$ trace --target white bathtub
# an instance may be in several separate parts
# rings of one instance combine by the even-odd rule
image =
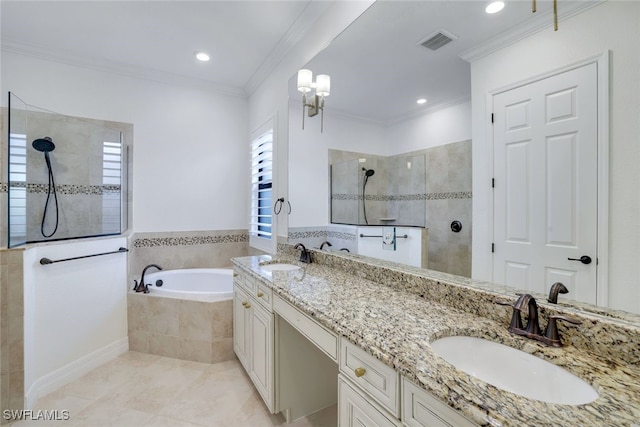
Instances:
[[[163,270],[145,275],[145,281],[149,288],[151,295],[162,296],[185,299],[193,299],[207,301],[219,301],[233,298],[233,269],[179,269],[177,270]]]

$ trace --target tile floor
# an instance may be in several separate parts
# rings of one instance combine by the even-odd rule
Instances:
[[[25,420],[11,423],[11,427],[39,426],[82,427],[259,427],[279,426],[302,427],[335,427],[337,423],[337,410],[335,406],[287,425],[283,416],[269,413],[247,375],[237,360],[211,364],[193,362],[134,352],[128,352],[88,373],[77,380],[41,398],[33,410],[69,410],[70,419],[66,421]]]

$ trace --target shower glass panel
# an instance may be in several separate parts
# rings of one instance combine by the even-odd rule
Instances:
[[[9,97],[9,191],[8,246],[12,247],[27,243],[120,234],[126,227],[127,180],[128,148],[124,143],[122,126],[126,124],[74,117],[55,113],[27,104],[10,92]]]
[[[331,222],[335,224],[413,226],[424,227],[426,223],[426,157],[422,155],[401,155],[388,157],[372,156],[334,163],[330,167],[331,193]]]

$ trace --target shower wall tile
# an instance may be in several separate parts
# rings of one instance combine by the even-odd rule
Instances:
[[[358,188],[349,194],[332,195],[332,222],[357,223],[350,216],[357,208],[359,223],[364,223],[361,192],[363,180],[362,166],[376,171],[367,184],[366,210],[370,224],[379,224],[380,217],[391,217],[397,220],[385,224],[392,225],[409,225],[426,226],[429,231],[429,269],[467,276],[471,274],[471,202],[472,198],[471,141],[462,141],[391,157],[370,156],[366,154],[329,150],[329,162],[339,169],[341,176],[358,177]],[[463,227],[461,233],[452,233],[450,225],[453,220],[461,220]],[[359,163],[363,157],[367,161]]]
[[[107,192],[120,194],[119,186],[103,185],[102,156],[103,141],[119,141],[121,133],[128,154],[126,168],[130,172],[133,162],[133,124],[82,118],[28,110],[28,128],[16,130],[25,134],[28,142],[44,136],[51,136],[56,144],[55,151],[51,156],[60,206],[60,224],[58,230],[53,238],[58,239],[120,233],[121,224],[103,224],[103,194]],[[43,154],[29,148],[28,144],[27,155],[27,195],[28,229],[26,240],[35,241],[47,240],[40,233],[40,227],[48,183],[46,163]],[[0,246],[7,246],[7,167],[0,167],[1,174],[0,193],[0,227],[1,231]],[[131,222],[132,184],[129,179],[126,185],[128,207],[123,203],[117,217],[122,216],[122,232]],[[2,108],[2,120],[0,124],[1,158],[7,150],[6,132],[7,122],[7,108]]]

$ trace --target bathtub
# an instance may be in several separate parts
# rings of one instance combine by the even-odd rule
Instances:
[[[216,301],[229,300],[233,298],[233,270],[216,268],[208,269],[199,269],[192,269],[163,270],[145,275],[145,281],[149,288],[151,295],[170,297],[184,299],[190,299],[204,301]]]
[[[233,340],[233,269],[180,269],[178,270],[164,270],[144,275],[150,290],[147,294],[130,290],[127,296],[129,350],[203,363],[216,363],[234,359]]]

